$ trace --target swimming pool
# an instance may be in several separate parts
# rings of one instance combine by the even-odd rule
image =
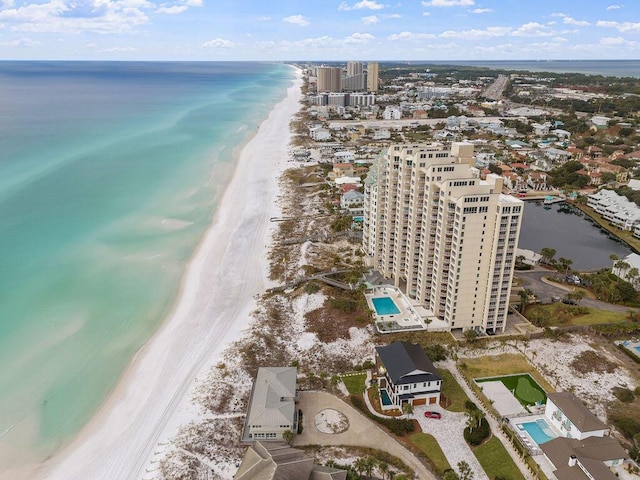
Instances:
[[[378,316],[385,315],[392,315],[399,314],[400,311],[394,302],[390,297],[379,297],[373,298],[371,300]]]
[[[380,389],[380,399],[383,406],[388,406],[392,405],[392,403],[388,393],[386,389]]]
[[[557,437],[544,419],[539,419],[535,421],[518,424],[517,425],[521,430],[525,430],[534,441],[539,445],[543,444]]]
[[[634,348],[636,351],[640,353],[640,346],[635,346]]]

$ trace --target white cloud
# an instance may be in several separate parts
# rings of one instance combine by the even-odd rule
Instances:
[[[421,13],[423,14],[421,15],[425,16],[429,16],[431,13],[427,11],[425,11]]]
[[[640,32],[640,23],[627,22],[605,21],[598,21],[596,25],[599,27],[604,27],[613,28],[621,32]]]
[[[388,35],[387,39],[391,41],[397,41],[399,40],[404,41],[410,40],[433,39],[438,37],[434,34],[424,33],[415,33],[407,31],[404,31],[397,34]]]
[[[372,35],[367,33],[355,33],[343,39],[345,44],[365,44],[376,38]]]
[[[614,10],[622,8],[622,5],[614,4],[613,4],[606,7],[606,10]]]
[[[477,8],[473,10],[472,9],[471,13],[478,14],[488,13],[493,12],[493,10],[488,8]]]
[[[32,47],[40,45],[41,43],[30,38],[23,37],[18,39],[4,42],[0,42],[0,46],[5,47],[21,48],[28,47]]]
[[[338,10],[341,11],[359,10],[363,9],[378,10],[385,8],[385,5],[377,3],[375,0],[362,0],[352,5],[350,5],[344,1],[339,5]]]
[[[0,9],[9,8],[13,7],[14,5],[14,0],[0,0]]]
[[[375,15],[371,15],[371,16],[362,17],[362,22],[366,25],[372,25],[377,23],[381,20]]]
[[[187,10],[189,6],[183,5],[173,5],[175,6],[167,7],[162,7],[158,8],[157,12],[159,13],[170,14],[178,14],[183,12]]]
[[[442,7],[465,6],[471,6],[475,5],[475,0],[438,0],[424,1],[424,0],[420,3],[425,7]]]
[[[104,53],[130,53],[139,51],[135,48],[130,46],[126,46],[124,47],[116,47],[106,48],[98,50],[99,52]]]
[[[485,29],[474,29],[462,31],[448,31],[442,32],[439,36],[443,38],[450,38],[473,39],[483,38],[502,37],[511,33],[512,31],[511,27],[499,27],[488,27]]]
[[[574,18],[566,14],[562,13],[557,13],[557,12],[550,15],[553,17],[559,17],[563,19],[563,23],[568,25],[579,26],[587,26],[591,25],[591,23],[587,21],[583,20],[577,20]]]
[[[271,17],[267,16],[262,16],[257,19],[260,21],[270,21],[271,19]]]
[[[553,36],[557,34],[557,32],[550,30],[544,25],[537,22],[529,22],[522,25],[510,34],[514,36],[531,37],[548,36]]]
[[[305,26],[309,25],[309,23],[308,19],[301,15],[293,15],[281,19],[285,22],[304,27]]]
[[[216,38],[205,42],[202,44],[202,48],[222,49],[226,49],[234,47],[234,43],[229,40],[221,38]]]
[[[14,8],[0,10],[0,23],[12,31],[56,33],[79,33],[83,32],[106,33],[119,33],[130,31],[135,27],[149,23],[150,19],[147,12],[155,10],[155,5],[145,0],[86,0],[68,4],[63,0],[50,0],[44,3],[33,3]]]
[[[619,36],[617,37],[602,37],[600,40],[600,44],[607,46],[624,46],[624,47],[637,49],[640,47],[640,43],[636,41],[631,41]]]

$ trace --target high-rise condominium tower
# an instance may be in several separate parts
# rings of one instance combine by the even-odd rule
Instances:
[[[367,90],[371,92],[377,92],[378,88],[378,77],[379,79],[378,62],[368,62],[367,67]]]
[[[317,92],[338,92],[342,91],[342,68],[338,67],[317,67]]]
[[[490,174],[485,181],[480,179],[478,170],[472,167],[473,145],[465,143],[453,143],[450,149],[441,144],[393,145],[378,159],[365,184],[365,212],[363,246],[379,271],[449,325],[453,329],[481,328],[487,330],[504,330],[505,326],[524,202],[509,195],[502,194],[502,178]]]

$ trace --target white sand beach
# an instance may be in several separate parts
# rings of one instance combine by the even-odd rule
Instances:
[[[269,284],[267,277],[268,265],[267,252],[271,237],[270,217],[277,216],[278,179],[288,160],[287,149],[290,139],[289,123],[292,116],[299,109],[301,78],[298,74],[285,99],[274,108],[253,137],[241,151],[237,168],[216,212],[212,224],[187,270],[179,297],[171,315],[150,341],[142,348],[125,373],[118,386],[106,403],[70,446],[39,468],[38,477],[55,480],[94,479],[143,479],[146,466],[162,438],[170,438],[181,423],[197,413],[189,410],[189,392],[194,387],[198,374],[219,361],[223,349],[240,337],[243,329],[247,326],[256,303],[255,299]]]

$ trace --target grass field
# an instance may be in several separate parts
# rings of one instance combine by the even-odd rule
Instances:
[[[567,305],[560,303],[554,303],[546,305],[536,305],[528,307],[526,313],[527,318],[535,322],[536,316],[547,319],[545,323],[546,326],[590,325],[599,324],[606,324],[625,323],[629,321],[628,317],[626,312],[614,312],[590,308],[586,308],[588,313],[584,314],[578,313],[578,309],[585,308]]]
[[[534,368],[521,354],[502,354],[502,355],[478,357],[470,359],[468,358],[461,358],[460,363],[466,365],[462,369],[463,373],[468,379],[472,380],[476,378],[495,377],[512,374],[527,373],[547,392],[554,392],[555,390]]]
[[[497,475],[506,480],[524,480],[523,476],[503,445],[495,435],[485,443],[474,449],[473,452],[477,458],[489,478],[495,478]]]
[[[351,395],[358,395],[363,393],[365,389],[366,373],[360,373],[358,374],[354,374],[344,375],[340,378]]]
[[[501,381],[509,391],[511,391],[521,404],[526,405],[533,405],[537,403],[546,403],[546,393],[533,379],[529,374],[524,374],[520,375],[513,375],[498,377],[493,377],[476,381],[480,384],[486,381]]]
[[[424,455],[428,457],[435,467],[437,475],[442,475],[445,471],[451,467],[436,439],[430,434],[419,433],[411,436],[410,440]]]
[[[446,409],[453,412],[462,412],[466,411],[465,406],[465,402],[470,399],[468,397],[450,371],[445,369],[438,369],[438,372],[442,378],[441,396],[442,395],[451,401],[451,404]]]

